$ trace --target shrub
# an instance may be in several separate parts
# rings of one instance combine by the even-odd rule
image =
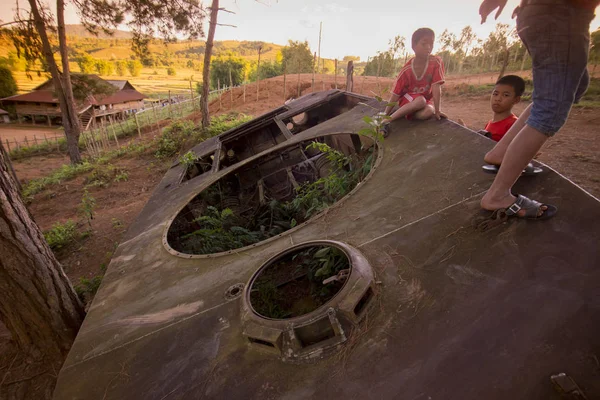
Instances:
[[[157,148],[155,155],[159,159],[172,157],[180,152],[182,147],[187,140],[194,136],[196,128],[193,122],[185,120],[186,121],[176,121],[164,129],[161,135],[158,139]]]
[[[73,241],[77,239],[77,233],[76,224],[71,219],[62,224],[57,222],[49,231],[44,232],[44,236],[49,246],[53,250],[57,250],[65,247]]]

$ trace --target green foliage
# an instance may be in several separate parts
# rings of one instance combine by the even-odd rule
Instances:
[[[49,246],[53,250],[58,250],[68,245],[72,242],[77,239],[77,231],[76,224],[71,219],[62,224],[58,223],[54,224],[50,230],[44,232],[44,236]]]
[[[120,76],[125,76],[127,72],[127,62],[122,60],[119,60],[115,62],[115,70],[117,75]]]
[[[25,59],[20,57],[14,52],[10,51],[6,57],[0,57],[0,66],[5,67],[12,71],[17,72],[21,72],[26,71],[27,67],[27,63]]]
[[[97,275],[90,279],[86,278],[80,278],[80,283],[74,287],[77,294],[81,301],[87,304],[91,301],[97,292],[101,284],[103,277],[102,275]]]
[[[317,277],[326,278],[335,275],[341,270],[348,266],[348,258],[341,250],[335,247],[323,247],[314,253],[314,261],[311,266],[314,271],[314,276]]]
[[[93,75],[73,74],[71,76],[74,97],[79,100],[84,100],[91,94],[95,96],[101,97],[110,95],[116,92],[116,87],[107,82]],[[106,62],[102,62],[110,65],[111,71],[112,74],[112,64]]]
[[[84,181],[88,187],[108,187],[112,181],[113,182],[128,181],[128,175],[127,171],[119,167],[102,162],[106,159],[101,159],[95,166],[90,175]]]
[[[112,75],[114,67],[112,63],[108,61],[104,60],[95,60],[95,68],[98,74],[103,76]]]
[[[85,188],[79,208],[79,211],[83,217],[87,220],[88,223],[91,227],[91,221],[94,217],[93,218],[93,213],[96,205],[96,201],[94,197],[91,196],[86,188]]]
[[[253,232],[243,227],[236,225],[239,223],[233,212],[227,208],[221,211],[214,207],[209,205],[204,215],[194,220],[201,228],[181,238],[185,240],[191,237],[196,240],[187,241],[186,248],[191,251],[206,254],[220,252],[243,247],[257,242],[261,240],[259,232]]]
[[[176,71],[175,68],[171,67],[170,67],[168,68],[167,69],[167,75],[170,76],[174,76],[176,75]]]
[[[31,199],[36,194],[40,192],[50,185],[55,185],[67,180],[73,179],[73,178],[82,173],[92,170],[93,165],[88,162],[84,162],[80,164],[74,164],[64,165],[54,171],[48,176],[30,181],[24,186],[22,194],[24,198]]]
[[[169,158],[179,153],[182,147],[195,133],[197,129],[193,122],[185,120],[175,122],[164,129],[161,135],[158,139],[158,147],[155,153],[155,156],[160,159]]]
[[[363,117],[363,121],[367,124],[367,127],[362,129],[358,131],[358,134],[367,136],[371,137],[377,141],[384,141],[383,132],[383,125],[391,120],[391,117],[387,115],[382,112],[378,112],[372,116],[367,116]],[[364,105],[376,111],[380,110],[365,103],[361,103],[359,104]],[[379,96],[374,96],[381,104],[384,100]],[[386,107],[395,105],[395,103],[386,103]]]
[[[246,63],[242,58],[231,56],[227,58],[217,58],[211,61],[210,76],[212,89],[216,89],[219,83],[221,87],[230,86],[230,73],[231,75],[231,80],[234,87],[242,84],[244,80],[244,71],[246,67]]]
[[[11,72],[8,68],[0,66],[0,98],[3,98],[15,95],[18,90],[17,84]]]
[[[260,80],[275,77],[283,74],[283,64],[275,60],[273,61],[267,61],[261,62],[260,67],[260,74],[255,67],[249,72],[248,77],[248,81],[257,81],[260,76]]]
[[[283,57],[282,62],[286,67],[287,73],[309,73],[313,71],[313,54],[312,54],[307,41],[303,42],[289,40],[288,45],[281,49],[282,57]]]
[[[179,158],[179,162],[187,168],[191,167],[196,162],[197,158],[193,152],[192,151],[188,151],[183,155]]]
[[[135,77],[139,76],[143,67],[142,63],[140,61],[136,60],[129,60],[127,63],[127,68],[132,76]]]
[[[238,113],[228,113],[215,117],[211,119],[211,123],[207,130],[203,133],[207,137],[219,136],[218,135],[236,127],[243,123],[250,121],[252,117],[244,114]]]
[[[393,56],[394,55],[387,51],[382,53],[380,52],[374,57],[369,60],[366,65],[363,74],[365,76],[393,77],[395,73],[395,62]]]
[[[96,68],[96,60],[88,54],[84,54],[76,60],[81,72],[85,74],[91,74],[95,72]]]

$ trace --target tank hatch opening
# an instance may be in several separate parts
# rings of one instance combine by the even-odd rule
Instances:
[[[305,110],[292,115],[289,112],[281,115],[280,118],[292,134],[297,134],[335,117],[352,110],[362,99],[359,97],[345,93],[341,93],[328,101],[317,105]]]
[[[258,243],[281,234],[309,220],[344,197],[369,174],[377,159],[377,147],[372,139],[354,134],[337,134],[317,138],[268,153],[253,161],[240,166],[202,191],[181,210],[170,225],[166,235],[166,246],[169,251],[181,256],[223,253]]]

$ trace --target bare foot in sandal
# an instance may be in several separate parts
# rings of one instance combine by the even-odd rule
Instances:
[[[489,192],[481,199],[481,206],[484,210],[493,211],[501,209],[505,209],[506,215],[509,217],[513,216],[521,218],[534,219],[545,219],[553,217],[557,213],[557,208],[554,206],[540,203],[521,195],[516,196],[510,195],[501,198],[493,199],[488,196]]]

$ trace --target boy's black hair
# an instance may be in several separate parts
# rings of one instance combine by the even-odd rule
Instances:
[[[501,84],[512,86],[515,91],[516,96],[518,97],[522,96],[525,90],[525,81],[521,77],[514,75],[506,75],[497,80],[496,85]]]
[[[428,36],[433,36],[433,37],[435,41],[435,34],[433,30],[429,28],[418,28],[413,34],[411,40],[412,47],[414,48],[415,46],[423,37]]]

